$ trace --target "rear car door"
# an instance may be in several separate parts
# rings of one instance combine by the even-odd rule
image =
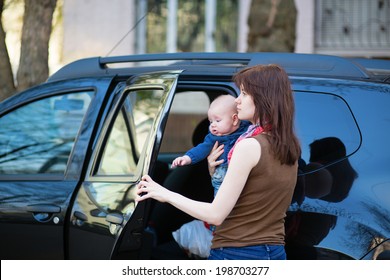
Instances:
[[[110,111],[103,121],[99,135],[93,146],[92,159],[88,168],[85,179],[78,192],[74,202],[70,217],[69,238],[69,259],[92,259],[145,258],[144,254],[148,254],[145,242],[144,225],[149,202],[136,203],[136,185],[143,175],[150,172],[157,157],[156,144],[156,139],[161,138],[162,130],[165,124],[169,108],[171,104],[179,73],[175,71],[154,73],[133,77],[114,98]]]
[[[93,129],[107,91],[111,81],[110,77],[100,79],[83,79],[71,81],[63,81],[44,84],[14,96],[0,104],[0,259],[64,259],[64,231],[66,224],[67,211],[72,195],[78,184]]]

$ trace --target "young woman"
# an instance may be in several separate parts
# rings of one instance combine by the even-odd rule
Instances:
[[[139,201],[150,198],[169,203],[195,218],[217,226],[215,232],[212,243],[212,248],[209,259],[285,259],[284,240],[284,220],[287,209],[290,204],[297,178],[297,162],[301,152],[299,142],[294,132],[294,101],[289,79],[285,71],[279,65],[257,65],[240,71],[233,77],[233,81],[240,89],[240,94],[236,99],[239,120],[249,120],[252,124],[244,134],[238,140],[230,152],[229,166],[224,180],[217,194],[212,203],[208,203],[192,200],[166,189],[152,180],[151,176],[145,175],[138,186]],[[221,162],[215,161],[223,151],[223,146],[218,147],[217,142],[208,158],[211,172]]]

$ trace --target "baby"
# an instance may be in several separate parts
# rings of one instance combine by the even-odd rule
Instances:
[[[177,158],[172,163],[172,167],[182,166],[196,163],[206,158],[211,151],[216,141],[220,144],[224,144],[224,152],[218,160],[223,159],[223,163],[216,167],[216,169],[212,178],[212,183],[215,196],[225,176],[227,170],[228,162],[227,158],[229,151],[233,146],[240,135],[246,131],[250,123],[246,121],[239,121],[237,114],[237,110],[234,97],[230,95],[220,95],[211,103],[208,112],[208,118],[210,122],[209,131],[203,142],[189,150],[185,155]]]

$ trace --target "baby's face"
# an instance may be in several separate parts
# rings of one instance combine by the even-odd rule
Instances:
[[[227,135],[233,133],[237,128],[238,127],[234,125],[234,117],[233,117],[235,113],[228,109],[221,106],[215,106],[217,107],[210,108],[208,112],[208,118],[210,122],[210,126],[209,127],[210,131],[213,135],[220,136]]]

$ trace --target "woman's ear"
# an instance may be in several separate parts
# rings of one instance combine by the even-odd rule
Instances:
[[[236,126],[239,124],[238,114],[236,113],[235,112],[232,116],[233,121],[233,125]]]

